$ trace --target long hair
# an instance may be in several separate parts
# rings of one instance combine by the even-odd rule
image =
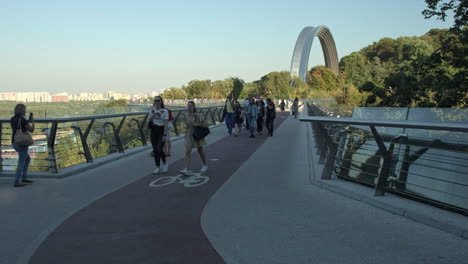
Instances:
[[[189,103],[193,104],[194,108],[194,113],[196,113],[197,112],[195,102],[193,101],[188,101],[188,104],[191,104]]]
[[[159,99],[161,100],[161,108],[164,109],[165,109],[163,98],[160,96],[156,96],[155,95],[154,100]]]
[[[21,114],[21,113],[25,108],[26,110],[26,106],[23,104],[17,104],[14,109],[14,114],[17,115]]]

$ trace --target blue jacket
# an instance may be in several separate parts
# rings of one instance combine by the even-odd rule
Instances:
[[[247,111],[246,111],[249,117],[249,118],[253,118],[257,119],[258,117],[258,108],[256,104],[250,104],[248,105],[247,106]]]

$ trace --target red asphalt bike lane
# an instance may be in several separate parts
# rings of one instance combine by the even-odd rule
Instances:
[[[180,159],[172,164],[167,174],[149,175],[114,192],[96,201],[79,211],[63,223],[46,238],[30,259],[30,263],[39,264],[68,263],[66,264],[120,263],[225,263],[202,232],[200,220],[202,212],[207,202],[218,189],[268,138],[265,126],[262,135],[250,139],[248,131],[243,130],[239,137],[227,136],[215,143],[204,148],[207,159],[218,159],[208,162],[209,171],[201,175],[209,177],[209,182],[195,187],[186,187],[178,182],[159,187],[149,187],[155,179],[166,176],[176,176],[183,167],[184,160]],[[289,112],[276,112],[275,129],[287,118]],[[192,168],[199,169],[202,165],[198,153],[192,153]]]

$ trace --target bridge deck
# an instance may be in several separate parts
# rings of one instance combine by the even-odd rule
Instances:
[[[38,180],[31,186],[15,190],[3,179],[0,185],[0,209],[2,213],[0,263],[308,263],[468,263],[468,240],[464,239],[318,187],[310,183],[317,164],[310,163],[307,125],[291,118],[283,119],[280,114],[277,121],[284,121],[273,137],[260,136],[254,139],[247,138],[245,130],[242,137],[225,137],[225,127],[216,128],[209,137],[210,145],[205,148],[209,161],[208,182],[199,186],[189,187],[176,183],[160,187],[149,187],[152,181],[165,175],[149,175],[155,165],[146,151],[68,178],[59,180]],[[182,167],[183,141],[173,142],[173,156],[168,175],[175,176]],[[193,153],[193,168],[201,167],[198,155]]]

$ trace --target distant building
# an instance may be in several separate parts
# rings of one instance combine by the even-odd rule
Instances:
[[[68,102],[69,100],[68,95],[52,95],[52,102]]]

